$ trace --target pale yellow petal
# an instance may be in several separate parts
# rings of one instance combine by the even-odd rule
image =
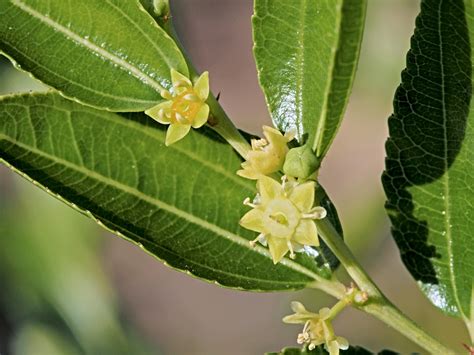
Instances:
[[[301,302],[296,301],[292,301],[290,305],[291,309],[296,313],[300,313],[307,312],[306,308],[304,306]]]
[[[241,177],[253,180],[257,180],[260,176],[263,176],[251,168],[247,168],[236,171],[237,175],[241,176]]]
[[[320,309],[319,313],[319,317],[323,320],[328,319],[330,315],[330,310],[331,312],[330,308],[326,307],[325,307],[321,309]]]
[[[277,238],[270,236],[267,239],[269,247],[269,250],[273,260],[274,264],[276,264],[281,261],[281,260],[289,250],[286,240],[282,238]]]
[[[167,132],[166,136],[165,145],[168,146],[182,139],[189,131],[191,127],[190,125],[175,124],[171,124],[168,129]]]
[[[267,151],[255,150],[257,151],[250,151],[247,155],[248,159],[252,164],[255,167],[264,175],[269,175],[276,172],[281,169],[283,162],[279,157],[274,155]]]
[[[165,112],[170,109],[172,105],[172,101],[165,101],[145,111],[145,115],[146,114],[158,122],[162,124],[169,124],[170,122],[170,118],[166,117]],[[163,114],[159,114],[162,109]]]
[[[339,348],[339,349],[343,350],[347,350],[349,347],[349,342],[344,338],[339,336],[335,338],[338,344]]]
[[[333,340],[334,341],[330,341],[327,345],[326,343],[326,349],[329,353],[331,355],[338,355],[340,354],[339,347],[337,341]]]
[[[261,196],[262,202],[266,203],[265,202],[281,196],[282,194],[282,188],[280,184],[275,180],[271,178],[266,176],[262,176],[257,183],[257,188]]]
[[[241,218],[240,222],[240,225],[247,229],[255,231],[260,233],[264,232],[264,228],[262,220],[263,216],[263,212],[258,209],[253,209],[249,211]]]
[[[194,87],[194,91],[197,96],[202,100],[204,101],[208,99],[209,93],[209,74],[206,70],[206,72],[202,73],[195,83]]]
[[[281,320],[285,323],[290,324],[304,324],[308,319],[308,317],[303,316],[299,314],[294,314],[286,316]]]
[[[293,241],[302,245],[313,246],[319,246],[319,241],[316,224],[311,220],[306,220],[302,219],[296,229],[294,234],[292,240]]]
[[[300,211],[305,212],[310,211],[314,204],[315,184],[312,180],[304,183],[296,185],[292,190],[288,198],[297,206]]]
[[[188,86],[188,87],[192,86],[192,84],[190,80],[185,76],[177,71],[173,69],[171,69],[171,77],[172,83],[174,87],[179,86]]]
[[[209,107],[208,105],[204,103],[199,110],[196,115],[196,116],[193,121],[192,127],[195,128],[199,128],[205,124],[207,122],[209,114]]]
[[[282,135],[280,131],[272,127],[267,126],[263,126],[264,135],[270,144],[273,145],[275,150],[281,152],[287,151],[288,147],[287,149],[288,138]]]
[[[278,136],[283,137],[283,136],[279,130],[273,127],[268,126],[264,125],[262,128],[265,136],[268,138],[269,136],[273,136],[278,137]]]

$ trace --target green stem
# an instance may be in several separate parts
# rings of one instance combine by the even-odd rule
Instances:
[[[369,298],[366,304],[356,307],[374,316],[395,329],[405,336],[431,353],[436,354],[456,354],[456,352],[446,347],[437,340],[429,335],[391,303],[382,293],[368,275],[356,259],[341,237],[327,218],[316,221],[321,236],[324,241],[340,261],[361,291],[365,291]]]
[[[358,286],[360,290],[367,292],[369,297],[379,297],[382,295],[380,290],[376,286],[355,258],[345,243],[331,223],[328,217],[320,220],[316,220],[316,225],[317,223],[319,233],[322,237],[324,241],[340,261],[353,280]]]
[[[209,126],[225,139],[244,159],[247,157],[247,154],[251,149],[250,145],[240,133],[233,123],[229,118],[225,112],[212,94],[211,94],[207,102],[210,108],[211,116],[209,122]]]
[[[329,320],[333,320],[337,315],[351,303],[347,296],[338,301],[330,310]]]
[[[346,295],[346,289],[344,285],[335,278],[328,280],[321,277],[321,279],[315,281],[308,285],[309,289],[310,288],[318,289],[338,299],[343,299]]]

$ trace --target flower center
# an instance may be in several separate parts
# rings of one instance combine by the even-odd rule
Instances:
[[[264,225],[267,226],[268,232],[271,236],[289,239],[291,237],[301,218],[300,213],[293,203],[287,199],[275,199],[268,204],[264,212]]]
[[[192,89],[188,89],[173,98],[171,109],[174,114],[175,122],[183,124],[192,124],[194,118],[197,114],[201,106],[200,100],[197,97]]]
[[[278,223],[283,225],[288,226],[289,223],[287,217],[284,213],[280,212],[275,212],[277,213],[270,214],[269,217]]]

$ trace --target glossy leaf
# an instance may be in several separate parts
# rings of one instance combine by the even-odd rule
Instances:
[[[184,58],[172,39],[161,29],[137,1],[107,0],[100,1],[92,0],[47,0],[43,1],[27,0],[1,0],[0,8],[0,49],[16,63],[17,67],[31,73],[38,79],[62,92],[66,96],[90,105],[114,111],[142,111],[155,105],[161,100],[160,89],[171,87],[170,68],[174,68],[187,76],[188,72]]]
[[[244,198],[253,196],[256,190],[254,183],[239,177],[234,173],[239,169],[241,161],[231,147],[206,128],[191,132],[185,139],[169,147],[164,148],[165,128],[142,114],[129,114],[125,117],[114,113],[92,109],[61,98],[55,94],[4,97],[0,102],[0,158],[11,168],[116,234],[128,239],[171,266],[191,274],[225,286],[253,290],[286,290],[302,288],[317,279],[330,276],[330,269],[324,266],[318,267],[314,251],[308,254],[299,253],[294,261],[287,258],[275,266],[267,249],[261,246],[251,247],[248,241],[255,238],[255,234],[240,227],[238,221],[248,208],[242,204]]]
[[[472,1],[452,0],[424,0],[421,4],[421,11],[417,19],[415,32],[407,58],[407,68],[402,74],[402,82],[395,95],[394,113],[389,120],[390,137],[386,144],[387,156],[383,183],[388,198],[387,207],[393,226],[392,231],[406,266],[431,301],[446,313],[464,318],[468,323],[473,313],[472,306],[474,267],[474,110],[472,106],[474,25],[474,5]]]
[[[326,153],[337,131],[347,104],[358,60],[364,24],[366,4],[366,0],[325,0],[319,1],[297,0],[292,1],[280,0],[271,1],[265,0],[255,0],[255,13],[253,18],[254,52],[261,86],[264,92],[274,124],[284,131],[295,129],[300,143],[307,133],[307,138],[320,158]]]

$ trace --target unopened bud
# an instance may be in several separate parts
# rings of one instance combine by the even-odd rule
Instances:
[[[294,177],[306,179],[307,178],[316,171],[319,166],[319,162],[312,150],[309,146],[306,145],[304,146],[290,149],[286,156],[285,163],[284,161],[283,171],[286,175]]]

